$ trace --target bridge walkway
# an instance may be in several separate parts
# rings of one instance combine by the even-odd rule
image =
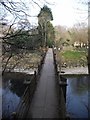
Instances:
[[[32,99],[28,113],[27,118],[59,118],[59,103],[58,96],[57,87],[57,83],[55,77],[55,70],[54,65],[53,52],[51,48],[49,48],[49,50],[47,52],[44,64],[42,68],[41,75],[37,85],[36,90]]]

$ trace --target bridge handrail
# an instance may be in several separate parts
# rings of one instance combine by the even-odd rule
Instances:
[[[16,112],[16,118],[18,119],[19,118],[23,118],[26,114],[29,108],[28,109],[29,105],[29,104],[31,100],[33,94],[32,93],[34,92],[34,88],[33,90],[31,86],[35,87],[35,85],[34,85],[36,81],[35,78],[35,74],[34,74],[32,79],[31,80],[29,84],[26,88],[24,92],[23,96],[22,96],[17,109]]]
[[[53,49],[53,54],[55,69],[57,78],[57,82],[59,87],[59,94],[61,94],[61,97],[59,98],[60,108],[60,112],[63,118],[67,117],[66,116],[66,108],[65,104],[66,100],[66,88],[67,84],[66,79],[61,76],[60,74],[60,70],[58,66],[59,66],[57,62],[57,51]]]
[[[32,99],[36,86],[37,82],[41,69],[44,62],[44,61],[46,54],[47,50],[43,55],[42,58],[40,62],[40,64],[38,64],[38,70],[34,72],[34,74],[31,80],[30,81],[30,82],[26,88],[24,92],[23,96],[22,96],[17,109],[15,113],[14,111],[12,114],[12,119],[16,118],[18,120],[20,118],[25,118],[26,115],[28,111],[30,103]]]

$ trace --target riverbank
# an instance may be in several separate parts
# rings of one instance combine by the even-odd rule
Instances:
[[[71,68],[61,68],[61,74],[60,72],[61,75],[72,74],[72,75],[75,74],[88,74],[88,67],[75,67]]]
[[[35,70],[36,72],[37,70],[37,68],[32,68],[30,69],[25,69],[27,70],[21,69],[14,69],[13,72],[24,73],[31,75],[33,75]]]

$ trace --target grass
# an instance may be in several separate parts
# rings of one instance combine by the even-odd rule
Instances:
[[[65,50],[67,51],[62,51],[59,53],[59,57],[60,57],[62,62],[61,63],[63,67],[64,62],[68,67],[73,66],[73,67],[82,66],[87,66],[87,52],[85,51],[71,50]]]
[[[86,52],[79,51],[81,52],[77,51],[72,51],[68,50],[70,51],[65,51],[60,54],[66,59],[71,60],[78,60],[84,57],[86,57]]]

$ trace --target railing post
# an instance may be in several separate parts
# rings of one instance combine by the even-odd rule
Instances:
[[[34,73],[35,84],[37,84],[37,74],[35,70]]]
[[[66,103],[66,93],[67,83],[67,79],[60,76],[59,86],[62,88],[64,96],[65,101]]]
[[[38,74],[40,74],[40,65],[38,63]]]
[[[14,120],[16,120],[17,115],[16,112],[13,112],[11,115],[11,119]]]

